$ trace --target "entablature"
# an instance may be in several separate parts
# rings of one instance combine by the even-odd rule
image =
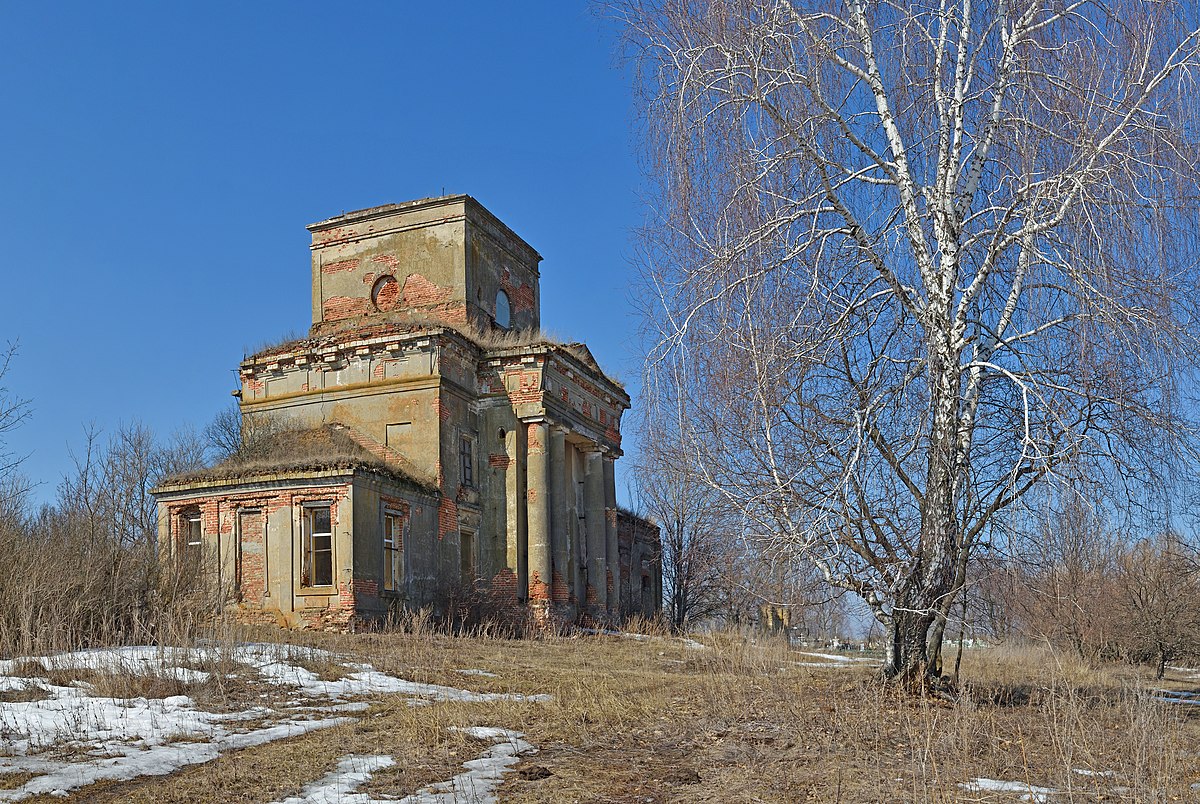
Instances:
[[[626,393],[598,370],[571,355],[565,347],[545,344],[540,346],[489,351],[480,364],[480,395],[506,398],[518,418],[527,421],[544,419],[560,424],[579,437],[579,441],[594,443],[615,454],[620,454],[620,418],[630,404]]]
[[[280,349],[246,358],[239,367],[242,403],[259,401],[282,396],[425,379],[445,375],[452,381],[465,387],[472,385],[478,349],[455,331],[447,329],[425,329],[413,331],[378,331],[353,337],[308,339],[291,343]]]

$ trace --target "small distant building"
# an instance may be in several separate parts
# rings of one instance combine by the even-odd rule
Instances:
[[[658,528],[616,507],[614,464],[621,455],[621,416],[631,403],[623,387],[605,374],[584,345],[556,343],[540,334],[539,254],[471,197],[458,195],[353,211],[307,227],[312,234],[312,325],[306,338],[262,350],[241,362],[239,398],[246,442],[239,454],[214,467],[169,479],[157,488],[160,546],[168,554],[196,556],[241,618],[304,627],[341,627],[403,608],[444,607],[469,598],[543,620],[613,622],[635,613],[653,616],[662,607]]]

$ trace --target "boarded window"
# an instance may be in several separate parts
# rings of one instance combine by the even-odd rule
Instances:
[[[396,449],[400,449],[407,445],[411,436],[411,422],[401,422],[385,425],[385,442],[386,446]]]
[[[461,535],[460,550],[460,572],[461,582],[464,587],[472,586],[476,579],[474,551],[474,533],[463,531]]]
[[[307,587],[329,586],[333,584],[333,550],[331,520],[331,507],[326,505],[304,507],[302,519],[302,564],[301,585]]]
[[[235,568],[235,590],[240,601],[244,593],[255,600],[268,594],[265,542],[264,519],[262,513],[256,509],[239,509],[238,514],[238,547]],[[244,586],[247,582],[251,585],[248,591]]]
[[[397,592],[403,590],[404,580],[403,557],[407,519],[402,513],[390,510],[386,510],[383,517],[384,527],[383,548],[384,570],[384,581],[383,588],[387,591]]]

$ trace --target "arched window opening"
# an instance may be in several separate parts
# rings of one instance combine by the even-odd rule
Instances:
[[[497,292],[494,318],[496,325],[504,329],[509,329],[511,325],[511,311],[509,297],[503,289]]]

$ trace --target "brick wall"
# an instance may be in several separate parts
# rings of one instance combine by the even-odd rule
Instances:
[[[169,528],[167,545],[159,545],[167,559],[184,549],[183,518],[190,513],[200,511],[203,541],[202,570],[209,581],[218,577],[217,564],[223,558],[217,554],[218,535],[222,550],[232,561],[225,564],[220,574],[226,596],[237,588],[240,595],[225,597],[236,619],[250,623],[278,623],[294,614],[277,610],[281,600],[269,594],[274,583],[299,585],[292,566],[277,566],[268,552],[274,545],[272,540],[285,537],[271,534],[264,527],[264,516],[270,524],[273,514],[282,510],[290,517],[306,502],[330,502],[333,528],[346,524],[339,519],[339,507],[344,509],[350,486],[340,485],[238,494],[198,494],[193,497],[173,500],[166,506]],[[338,586],[336,595],[331,595],[329,605],[318,614],[308,610],[302,610],[294,615],[305,621],[315,618],[339,627],[350,622],[361,607],[359,595],[378,596],[378,581],[371,579],[362,583],[354,581],[347,587]],[[352,566],[352,557],[335,553],[335,574],[338,566]],[[299,533],[290,526],[282,530],[299,543]],[[282,553],[293,556],[292,549]]]

